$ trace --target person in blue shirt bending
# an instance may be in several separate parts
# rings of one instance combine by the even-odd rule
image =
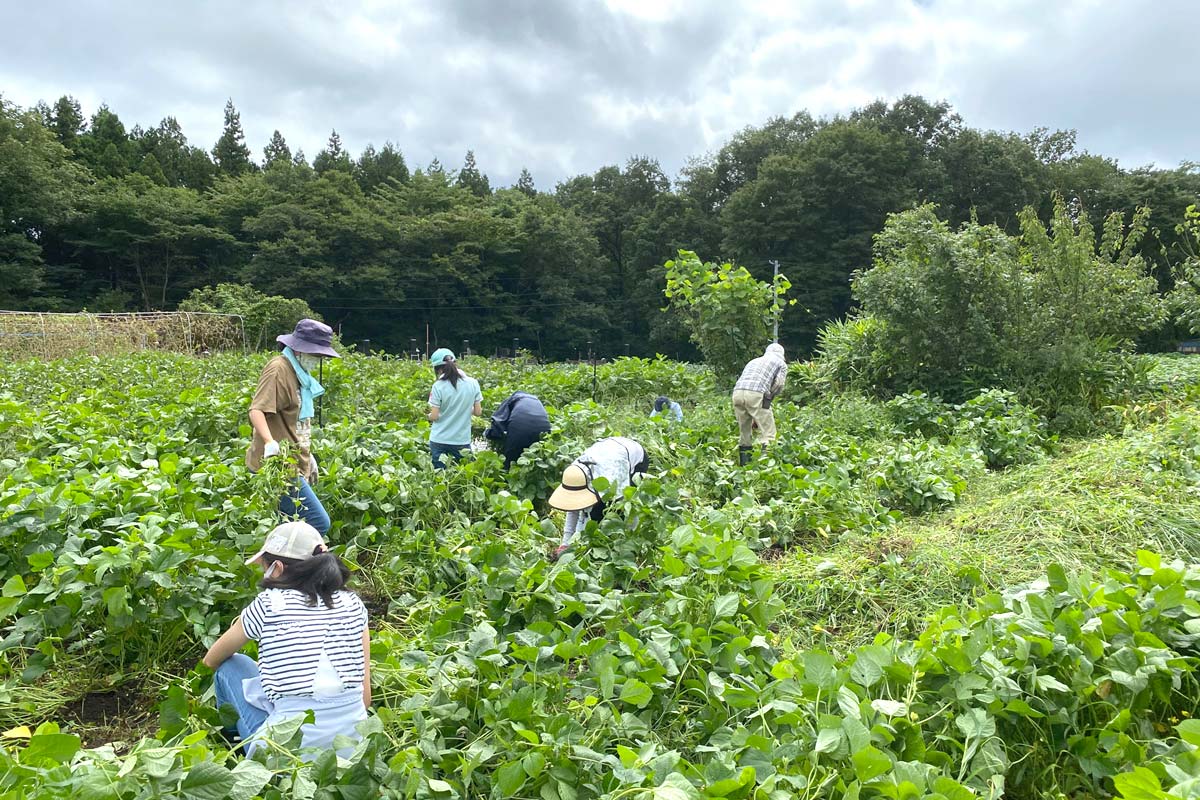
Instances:
[[[650,415],[652,417],[657,417],[665,413],[669,415],[669,419],[674,422],[682,422],[683,418],[682,410],[680,404],[665,396],[659,396],[655,399],[653,410]]]
[[[471,444],[471,417],[482,415],[482,396],[478,382],[460,370],[452,350],[440,348],[431,355],[430,360],[437,376],[430,393],[428,418],[432,424],[429,438],[432,461],[434,469],[446,469],[446,456],[458,462]]]

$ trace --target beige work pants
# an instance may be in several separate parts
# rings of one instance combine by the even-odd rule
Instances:
[[[750,447],[755,440],[755,432],[757,436],[757,441],[762,444],[769,444],[775,440],[776,429],[773,412],[770,408],[762,408],[763,393],[745,390],[734,390],[732,398],[733,406],[739,429],[739,447]],[[753,431],[757,422],[757,432]]]

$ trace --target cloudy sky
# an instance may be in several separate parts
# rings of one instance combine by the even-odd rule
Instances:
[[[233,98],[256,157],[275,128],[312,158],[335,127],[353,154],[369,143],[396,142],[414,167],[436,158],[455,169],[470,148],[495,185],[508,184],[527,165],[540,188],[638,153],[658,158],[672,176],[690,157],[715,150],[737,129],[806,108],[817,117],[843,113],[876,99],[914,93],[951,102],[970,126],[1024,132],[1038,126],[1078,129],[1080,146],[1132,166],[1200,160],[1200,106],[1195,92],[1200,4],[1191,0],[1118,1],[824,0],[421,0],[213,0],[197,3],[180,0],[43,0],[6,3],[0,14],[5,32],[0,54],[0,95],[22,106],[72,93],[89,114],[105,102],[127,123],[148,126],[174,114],[192,143],[209,149],[221,131],[223,103]]]

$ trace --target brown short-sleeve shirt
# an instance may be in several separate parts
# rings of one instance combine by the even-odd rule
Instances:
[[[262,411],[265,415],[268,427],[274,440],[278,442],[287,441],[298,447],[297,463],[301,473],[307,476],[311,474],[307,441],[302,441],[298,434],[300,403],[300,385],[294,370],[285,357],[280,355],[268,362],[261,372],[257,388],[249,409]],[[261,466],[265,444],[258,432],[254,431],[251,443],[246,455],[246,465],[253,471],[257,471]]]

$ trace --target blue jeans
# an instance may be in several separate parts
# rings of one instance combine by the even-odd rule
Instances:
[[[309,483],[302,477],[297,477],[291,491],[280,500],[279,512],[284,516],[290,518],[298,517],[309,524],[324,536],[331,527],[330,517],[317,497]]]
[[[244,742],[259,729],[267,718],[267,712],[247,702],[244,694],[242,680],[259,676],[259,669],[256,662],[245,654],[237,653],[217,667],[214,677],[214,688],[218,708],[227,704],[232,704],[238,712],[237,731]]]
[[[465,452],[469,449],[470,445],[463,445],[459,446],[442,444],[434,442],[430,442],[430,446],[432,461],[434,469],[441,470],[446,468],[446,464],[443,457],[448,456],[456,462],[461,460]]]

